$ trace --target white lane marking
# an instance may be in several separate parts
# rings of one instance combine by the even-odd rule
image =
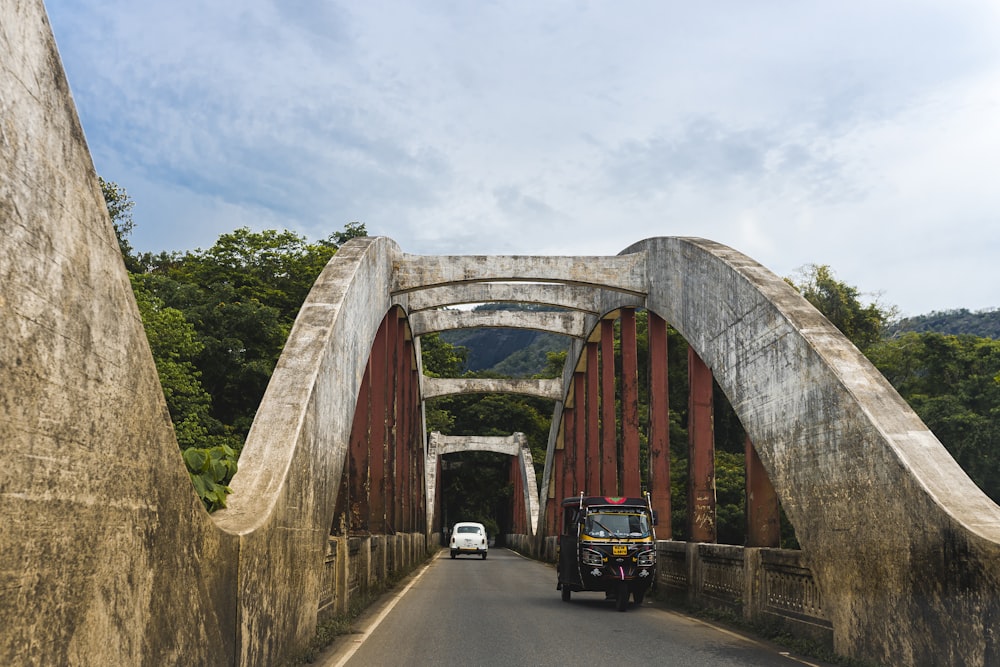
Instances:
[[[758,646],[767,650],[774,650],[772,647],[751,637],[734,632],[722,627],[695,617],[688,616],[669,610],[669,612],[713,629],[724,634]],[[788,651],[775,651],[778,655],[810,667],[821,667],[823,666],[792,656]]]
[[[397,593],[379,614],[367,627],[364,631],[356,635],[352,635],[352,643],[341,658],[329,667],[343,667],[357,651],[409,590],[427,571],[435,560],[441,557],[442,551],[429,562],[401,591]]]

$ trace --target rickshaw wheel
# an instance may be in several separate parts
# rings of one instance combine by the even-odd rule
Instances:
[[[617,586],[616,595],[616,607],[618,611],[622,612],[626,611],[628,603],[629,596],[628,583],[622,582]]]
[[[636,605],[641,605],[643,601],[645,591],[639,590],[635,590],[632,594],[634,601]]]
[[[571,599],[571,592],[568,586],[564,584],[561,589],[561,594],[563,602],[569,602]]]

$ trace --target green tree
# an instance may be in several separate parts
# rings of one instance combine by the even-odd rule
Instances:
[[[803,269],[798,284],[791,279],[786,279],[860,350],[865,352],[881,340],[896,312],[896,308],[884,308],[873,302],[866,305],[862,304],[860,292],[854,287],[835,279],[832,271],[828,265],[808,265]]]
[[[884,341],[870,350],[869,357],[979,487],[996,502],[1000,502],[1000,341],[968,335],[947,335],[936,333],[907,333],[897,338]]]
[[[134,222],[132,213],[135,203],[123,187],[112,181],[108,181],[98,175],[99,182],[109,215],[112,222],[120,250],[127,269],[131,272],[136,272],[140,270],[140,265],[129,239],[134,227]]]

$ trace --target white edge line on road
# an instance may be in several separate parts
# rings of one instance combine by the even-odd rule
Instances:
[[[325,663],[330,667],[343,667],[357,651],[408,591],[426,572],[432,563],[439,558],[445,551],[441,551],[438,555],[430,559],[410,582],[390,600],[374,620],[360,633],[344,636],[351,638],[351,643],[337,662],[333,663]]]
[[[710,627],[719,632],[755,645],[765,649],[775,651],[778,655],[810,667],[821,667],[820,665],[807,661],[792,655],[787,651],[777,650],[753,637],[735,632],[715,624],[693,616],[689,616],[669,609],[667,613],[673,613],[705,626]]]

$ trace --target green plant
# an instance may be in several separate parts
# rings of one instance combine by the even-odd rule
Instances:
[[[193,486],[209,512],[226,507],[226,495],[232,492],[228,484],[237,470],[237,452],[227,445],[219,445],[209,448],[190,447],[184,450],[183,455]]]

